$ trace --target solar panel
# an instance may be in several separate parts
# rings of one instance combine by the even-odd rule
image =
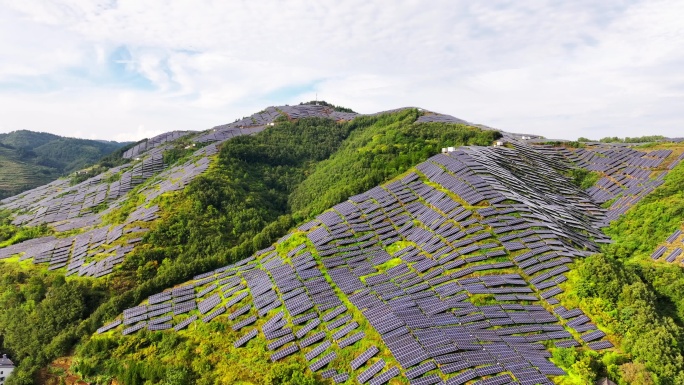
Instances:
[[[174,328],[175,331],[177,331],[181,330],[185,328],[191,323],[195,321],[198,317],[195,315],[189,317],[177,324]]]
[[[212,312],[206,316],[202,318],[202,321],[206,323],[210,322],[211,320],[220,315],[226,312],[226,308],[222,306],[216,310]]]
[[[359,341],[365,337],[365,332],[361,331],[361,332],[355,334],[347,338],[338,341],[338,345],[340,349],[342,349],[355,343]]]
[[[320,341],[326,337],[326,336],[325,332],[320,332],[308,337],[300,342],[300,348],[304,348],[313,344]]]
[[[367,382],[374,376],[383,369],[386,363],[382,358],[365,370],[357,376],[357,381],[362,384]]]
[[[291,320],[294,325],[298,325],[306,322],[317,317],[318,316],[314,313],[307,313],[309,314],[304,314],[300,316],[296,317]]]
[[[296,345],[298,344],[292,344],[272,354],[271,355],[271,362],[274,362],[282,359],[299,351],[299,346]]]
[[[98,328],[96,332],[99,334],[101,334],[118,326],[121,325],[122,321],[120,320],[116,320],[112,322],[99,328]]]
[[[148,330],[153,331],[159,331],[168,329],[172,328],[172,324],[168,323],[157,323],[155,324],[148,324]]]
[[[268,344],[267,346],[268,350],[274,350],[279,348],[287,343],[294,341],[295,338],[293,334],[290,333],[275,341]]]
[[[257,329],[252,329],[252,330],[248,332],[242,337],[236,341],[234,342],[233,346],[236,348],[240,347],[244,345],[250,340],[256,337],[258,333]]]
[[[342,305],[327,313],[323,315],[322,319],[325,323],[330,321],[347,310],[346,306]]]
[[[609,341],[604,341],[596,341],[588,343],[588,345],[591,349],[596,350],[601,350],[611,348],[613,347],[613,344]]]
[[[427,372],[436,368],[434,361],[429,361],[425,363],[418,366],[407,371],[406,372],[405,374],[407,378],[412,379],[427,373]]]
[[[426,385],[443,384],[443,383],[442,379],[438,376],[434,374],[427,376],[414,379],[413,378],[410,382],[411,385]]]
[[[309,366],[310,370],[314,372],[324,367],[337,357],[337,354],[333,351],[324,356],[314,363]]]
[[[350,364],[352,370],[356,370],[367,362],[371,358],[377,354],[379,350],[376,346],[372,346],[369,348],[360,355],[351,361]]]
[[[250,313],[265,317],[281,305],[290,317],[266,323],[261,328],[275,354],[291,349],[292,324],[301,349],[326,340],[325,332],[314,333],[322,321],[333,334],[331,340],[341,349],[363,338],[364,332],[353,333],[355,322],[317,266],[322,262],[336,286],[346,294],[380,336],[413,383],[432,383],[434,376],[420,377],[437,368],[432,357],[446,370],[457,370],[459,381],[474,373],[489,376],[502,369],[491,361],[513,359],[506,368],[513,371],[534,370],[528,377],[516,379],[543,378],[559,371],[542,354],[548,354],[537,341],[551,341],[562,347],[576,343],[560,325],[557,318],[543,309],[474,306],[467,296],[478,293],[511,304],[539,300],[530,284],[552,305],[571,261],[597,249],[596,242],[607,239],[597,230],[603,214],[587,196],[578,196],[575,188],[554,189],[555,172],[545,162],[560,156],[539,155],[531,146],[514,144],[509,148],[464,148],[434,158],[419,167],[421,174],[361,193],[302,227],[321,259],[315,259],[302,242],[288,247],[288,260],[272,247],[260,251],[249,261],[239,262],[228,269],[196,275],[188,289],[150,295],[149,303],[154,305],[173,300],[173,307],[139,309],[139,314],[126,313],[124,318],[130,325],[169,313],[182,314],[199,307],[199,313],[212,316],[221,302],[210,301],[219,285],[228,304],[229,316],[237,330],[257,321]],[[558,314],[593,344],[600,342],[594,325],[576,311]],[[623,190],[631,176],[620,179],[619,175],[601,181],[597,197]],[[622,163],[611,154],[603,164],[600,158],[576,158],[607,170]],[[454,192],[467,203],[487,201],[487,206],[466,211],[446,190]],[[85,269],[71,268],[71,272],[93,276],[106,272],[109,267],[92,265]],[[46,260],[54,266],[64,263],[58,247],[53,244]],[[397,240],[416,243],[390,255],[384,248]],[[528,180],[523,182],[509,169],[524,166]],[[519,267],[526,276],[501,274],[498,270]],[[194,286],[210,285],[196,295],[210,297],[196,304]],[[380,265],[396,257],[403,262],[386,270]],[[150,325],[165,324],[163,317],[150,319]],[[505,263],[508,253],[504,250],[522,251]],[[628,175],[648,171],[635,165]],[[379,371],[367,380],[372,382],[384,375]],[[252,302],[239,304],[251,294]],[[527,158],[533,167],[515,157]],[[486,354],[481,353],[482,344],[487,344]],[[287,235],[279,243],[294,239]],[[462,355],[472,351],[479,355]]]
[[[352,319],[351,315],[347,315],[347,316],[342,317],[334,321],[329,323],[326,327],[329,331],[333,330],[345,324]]]
[[[235,331],[237,331],[251,324],[255,323],[257,319],[255,316],[253,316],[234,324],[231,328]]]
[[[397,367],[393,367],[388,370],[374,378],[371,379],[369,383],[371,385],[379,385],[387,383],[389,380],[399,375],[400,373],[399,369]]]
[[[331,345],[330,341],[325,341],[306,354],[305,357],[308,361],[310,361],[321,354],[331,346]]]
[[[605,336],[605,333],[599,330],[598,330],[579,336],[586,342],[588,342],[596,340],[601,338]]]
[[[332,378],[335,383],[339,384],[348,381],[349,377],[350,377],[348,373],[341,373],[334,375]]]
[[[314,319],[299,330],[295,333],[295,336],[299,339],[303,338],[307,333],[314,329],[320,324],[320,320],[316,318],[317,319]]]
[[[146,320],[135,325],[125,329],[122,332],[123,335],[127,335],[139,330],[147,326],[147,324]]]
[[[172,320],[173,317],[169,315],[170,316],[158,317],[160,318],[151,319],[149,320],[149,324],[154,324],[165,323]]]

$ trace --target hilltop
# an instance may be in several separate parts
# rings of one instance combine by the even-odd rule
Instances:
[[[5,198],[45,184],[91,165],[103,157],[128,144],[110,141],[90,140],[63,137],[48,133],[20,130],[4,134],[0,133],[0,198]]]
[[[369,384],[589,384],[605,376],[620,384],[677,384],[684,380],[684,306],[681,238],[684,220],[684,143],[660,137],[650,143],[547,141],[533,134],[515,134],[413,107],[365,115],[329,103],[315,103],[267,108],[249,117],[203,131],[171,132],[133,144],[100,162],[101,172],[75,184],[62,179],[0,201],[0,277],[5,284],[0,295],[0,345],[20,366],[7,383],[142,383]]]

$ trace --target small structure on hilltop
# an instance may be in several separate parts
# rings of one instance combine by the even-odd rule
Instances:
[[[8,358],[6,354],[3,354],[1,358],[0,359],[0,385],[4,385],[5,381],[9,376],[14,369],[15,367],[14,363]]]

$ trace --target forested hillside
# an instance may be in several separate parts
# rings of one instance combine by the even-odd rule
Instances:
[[[57,178],[82,169],[93,164],[100,159],[127,144],[110,141],[87,140],[62,137],[51,134],[21,130],[4,134],[0,132],[0,199],[15,195],[21,192],[47,183]]]
[[[202,132],[173,132],[122,148],[80,179],[58,181],[0,202],[0,348],[20,365],[6,383],[239,384],[507,384],[589,384],[605,377],[619,384],[678,384],[684,382],[684,276],[681,268],[684,215],[684,144],[662,142],[634,148],[610,143],[537,144],[505,132],[478,128],[454,117],[410,108],[362,116],[345,107],[314,103],[269,108],[239,121]]]

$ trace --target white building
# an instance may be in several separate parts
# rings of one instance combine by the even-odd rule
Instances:
[[[0,385],[4,385],[5,381],[9,376],[14,369],[15,367],[12,361],[11,361],[4,353],[0,359]]]

